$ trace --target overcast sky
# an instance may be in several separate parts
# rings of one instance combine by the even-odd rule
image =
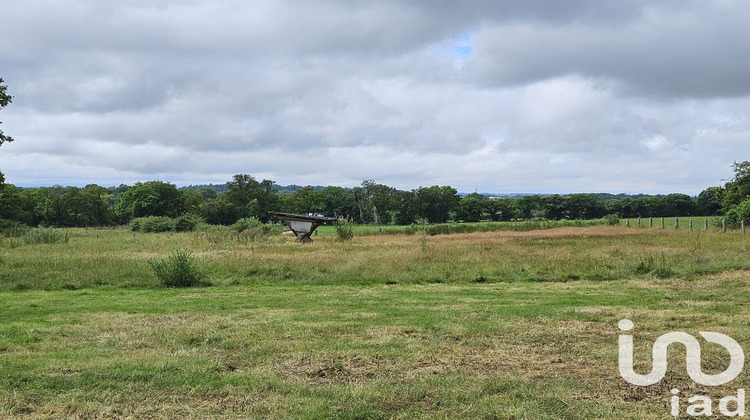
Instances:
[[[0,114],[3,131],[17,140],[0,147],[0,168],[9,182],[21,186],[98,184],[106,186],[160,179],[181,185],[228,182],[233,174],[246,173],[282,184],[358,186],[365,178],[409,191],[420,186],[450,185],[462,192],[630,192],[695,194],[732,176],[731,163],[750,159],[750,3],[743,1],[500,0],[424,1],[227,0],[171,1],[29,0],[3,3],[1,15],[0,73],[14,99]]]

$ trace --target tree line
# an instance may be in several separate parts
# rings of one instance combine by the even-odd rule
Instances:
[[[707,188],[696,197],[680,194],[613,198],[608,194],[529,195],[514,197],[490,197],[476,193],[460,196],[454,187],[438,185],[405,191],[366,179],[359,187],[345,188],[336,186],[316,187],[281,188],[273,181],[264,179],[259,181],[249,174],[234,175],[232,180],[221,186],[177,188],[174,184],[162,181],[139,182],[130,186],[104,187],[93,184],[84,187],[60,186],[32,188],[21,188],[5,183],[0,173],[0,218],[32,226],[75,227],[126,225],[134,218],[160,216],[175,218],[186,215],[195,216],[210,224],[230,225],[243,218],[256,218],[264,223],[274,221],[271,212],[310,213],[346,218],[356,223],[370,223],[406,225],[424,221],[431,223],[491,221],[504,221],[526,219],[595,219],[614,214],[621,218],[687,216],[704,216],[724,214],[750,197],[750,163],[735,164],[736,176],[724,186]]]

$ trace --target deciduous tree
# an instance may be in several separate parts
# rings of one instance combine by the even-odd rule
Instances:
[[[439,186],[435,185],[430,187],[420,187],[416,192],[416,200],[418,211],[420,216],[426,219],[431,223],[443,223],[449,220],[451,212],[457,210],[460,198],[457,194],[457,190],[449,186]]]
[[[134,217],[161,216],[176,217],[184,213],[184,203],[183,196],[174,184],[161,181],[149,181],[144,183],[139,182],[120,195],[120,201],[116,206],[115,210],[121,222],[125,223]]]
[[[696,209],[699,215],[706,216],[721,214],[722,210],[722,201],[724,194],[724,189],[721,187],[709,187],[701,192],[696,199]]]
[[[740,163],[735,162],[732,166],[735,173],[734,177],[725,184],[725,191],[722,203],[725,212],[727,212],[733,207],[739,204],[749,197],[750,197],[750,161],[745,161]]]
[[[7,93],[7,86],[3,84],[4,80],[0,77],[0,109],[5,107],[12,102],[12,96]],[[5,134],[0,129],[0,145],[6,142],[12,142],[13,138]]]

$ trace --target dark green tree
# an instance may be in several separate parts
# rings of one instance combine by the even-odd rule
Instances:
[[[7,86],[3,84],[4,80],[0,77],[0,109],[5,107],[12,102],[12,96],[7,93]],[[11,142],[15,139],[5,134],[0,130],[0,145],[6,142]]]
[[[270,221],[272,217],[270,213],[281,209],[281,204],[280,195],[276,190],[274,181],[263,179],[259,185],[260,189],[256,198],[257,202],[256,208],[258,213],[254,216],[264,222]]]
[[[239,210],[238,218],[249,217],[257,214],[257,197],[261,191],[260,183],[252,176],[248,174],[236,174],[233,178],[227,185],[228,191],[225,195],[227,200],[235,206]]]
[[[695,201],[697,214],[704,216],[709,216],[722,214],[722,202],[725,190],[721,187],[709,187],[701,192],[697,197]]]
[[[645,218],[650,217],[660,217],[665,216],[662,207],[662,201],[660,197],[654,196],[648,196],[644,197],[640,197],[633,200],[632,215],[631,217],[641,217]]]
[[[518,209],[519,215],[522,219],[530,219],[539,215],[543,210],[544,206],[542,197],[537,195],[527,195],[516,199],[516,208]]]
[[[121,223],[126,223],[131,219],[135,217],[158,216],[176,217],[184,214],[184,198],[180,190],[173,184],[161,181],[150,181],[142,183],[139,182],[120,195],[120,200],[114,209]]]
[[[601,218],[605,215],[606,211],[603,201],[595,194],[571,194],[566,196],[565,195],[566,216],[571,219],[578,220],[588,220]]]
[[[20,222],[25,222],[24,211],[24,199],[20,189],[11,184],[6,184],[4,181],[4,176],[0,172],[0,219],[14,220]]]
[[[114,224],[114,212],[110,204],[112,197],[108,189],[95,184],[85,185],[81,192],[84,208],[83,210],[90,226],[105,226]]]
[[[372,219],[377,223],[381,223],[388,222],[388,212],[392,210],[392,199],[396,189],[382,184],[377,183],[373,180],[364,180],[361,184],[364,190],[366,206],[368,207],[372,213]]]
[[[416,194],[414,191],[403,191],[397,190],[393,196],[394,222],[400,225],[407,225],[415,223],[418,217],[418,208]]]
[[[492,221],[511,221],[515,216],[516,211],[515,206],[515,201],[508,198],[499,198],[497,199],[491,199],[482,201],[483,209],[484,211]]]
[[[238,211],[234,204],[228,201],[226,194],[222,194],[215,200],[206,201],[200,204],[198,211],[198,213],[206,223],[218,225],[230,225],[234,223],[238,220]]]
[[[195,214],[199,212],[199,208],[201,204],[205,201],[202,195],[199,190],[193,189],[185,189],[180,191],[183,195],[184,209],[185,213],[191,213]]]
[[[658,216],[670,217],[691,216],[695,215],[695,204],[692,198],[686,194],[674,193],[662,197],[661,202],[661,214]]]
[[[722,201],[723,210],[727,212],[733,207],[739,204],[750,197],[750,161],[745,161],[740,163],[734,162],[732,166],[735,173],[734,177],[725,184],[725,192]]]
[[[460,198],[456,219],[466,222],[477,222],[481,220],[483,215],[483,200],[475,197],[467,197]]]
[[[5,107],[12,102],[12,96],[7,93],[7,86],[3,84],[4,80],[0,77],[0,110]],[[3,132],[0,128],[0,145],[6,142],[12,142],[13,138],[3,133]],[[5,179],[4,175],[0,172],[0,188],[5,184]],[[2,123],[0,121],[0,126]]]
[[[457,190],[449,186],[439,186],[435,185],[430,187],[420,187],[416,192],[416,200],[419,216],[426,219],[431,223],[444,223],[449,220],[452,211],[457,210],[460,198],[457,194]]]
[[[292,213],[298,213],[302,214],[307,213],[319,213],[323,211],[324,207],[324,203],[323,198],[320,192],[315,190],[313,186],[306,186],[295,191],[289,198],[288,204]]]
[[[201,195],[204,200],[212,200],[216,199],[218,195],[216,191],[212,188],[204,187],[205,188],[200,188],[198,191]]]
[[[608,200],[604,203],[607,214],[613,214],[623,218],[627,218],[638,217],[637,213],[635,209],[636,205],[635,200],[631,197],[625,197],[621,199]]]
[[[66,189],[60,186],[54,186],[52,187],[43,187],[39,188],[39,194],[37,204],[37,211],[43,216],[43,224],[57,227],[72,226],[72,221],[73,217],[70,207],[70,196],[66,196]]]
[[[274,189],[274,181],[266,180],[259,182],[252,176],[247,174],[238,174],[233,176],[233,180],[226,184],[228,190],[224,195],[226,200],[234,206],[237,211],[237,218],[251,217],[255,217],[262,221],[266,221],[270,220],[270,216],[269,212],[279,210],[279,203],[278,194]]]
[[[726,218],[727,224],[731,227],[738,228],[744,220],[746,224],[750,219],[750,197],[742,202],[735,206],[726,214]]]
[[[333,186],[324,187],[320,192],[320,197],[322,201],[323,213],[324,215],[332,217],[341,217],[354,219],[357,214],[358,213],[353,194],[341,187]]]
[[[560,220],[566,217],[567,213],[566,204],[565,198],[558,194],[551,194],[543,198],[543,202],[545,217],[552,220]]]

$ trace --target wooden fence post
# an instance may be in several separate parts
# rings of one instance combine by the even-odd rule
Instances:
[[[692,231],[693,231],[693,219],[689,219],[689,230]]]
[[[722,231],[725,232],[726,232],[726,219],[722,219]]]
[[[642,227],[642,220],[640,216],[638,218],[637,224],[638,222],[638,226],[639,228]]]
[[[677,229],[679,228],[679,218],[676,217],[675,219],[675,223],[674,228]]]
[[[665,222],[663,216],[660,220],[660,225],[661,229],[664,229],[665,227]]]
[[[704,230],[707,231],[708,231],[708,219],[704,219]]]
[[[652,228],[653,226],[653,217],[649,217],[649,227]]]
[[[630,219],[626,219],[626,227],[630,227]]]

